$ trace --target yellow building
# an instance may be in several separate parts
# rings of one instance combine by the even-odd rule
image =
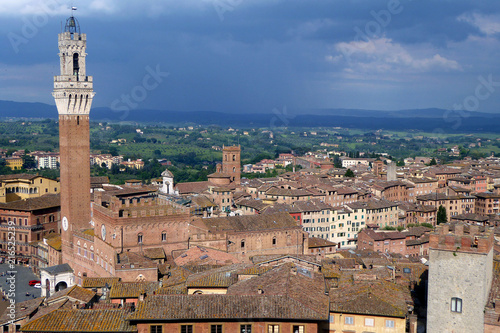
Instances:
[[[16,174],[12,175],[0,175],[0,202],[4,203],[19,200],[38,197],[47,194],[57,194],[60,190],[59,181],[37,175],[23,174]]]
[[[413,308],[412,303],[412,299],[408,288],[390,282],[378,280],[369,280],[367,275],[363,279],[336,289],[330,289],[329,295],[330,301],[329,332],[339,332],[360,333],[364,332],[381,333],[393,332],[396,333],[406,333],[406,318]]]
[[[5,160],[7,168],[8,167],[12,170],[19,170],[22,168],[23,162],[22,158],[18,157],[13,157],[11,158],[6,158]]]

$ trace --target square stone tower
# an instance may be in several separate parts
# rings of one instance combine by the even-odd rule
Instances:
[[[427,329],[428,333],[463,332],[484,332],[484,312],[492,282],[493,272],[493,256],[494,234],[493,228],[457,223],[455,224],[446,224],[438,226],[435,232],[430,235],[429,275],[428,284]]]
[[[75,231],[90,228],[90,156],[89,129],[89,114],[94,94],[92,77],[86,75],[86,34],[82,34],[77,20],[72,16],[67,19],[64,32],[60,33],[58,37],[60,64],[60,75],[54,77],[54,89],[53,93],[59,116],[60,164],[61,199],[62,252],[63,262],[72,264],[73,242],[72,236]]]

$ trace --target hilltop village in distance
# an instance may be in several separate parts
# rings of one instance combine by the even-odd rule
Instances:
[[[428,332],[496,332],[500,331],[500,266],[498,237],[500,186],[500,161],[496,136],[432,136],[397,137],[379,132],[343,136],[341,128],[326,131],[281,129],[224,129],[224,139],[233,138],[229,144],[211,142],[209,130],[193,126],[170,128],[166,138],[159,127],[135,126],[132,139],[129,132],[112,138],[92,134],[120,129],[120,124],[90,124],[89,116],[93,95],[93,78],[86,73],[86,37],[72,15],[59,37],[60,74],[54,78],[54,95],[59,115],[59,150],[49,152],[15,132],[2,134],[10,137],[1,151],[4,174],[0,176],[0,255],[3,261],[28,266],[40,277],[41,297],[22,302],[6,299],[14,311],[6,310],[0,317],[3,332],[208,332],[212,333],[349,332],[419,332],[425,327]],[[41,129],[53,127],[54,121],[15,121],[19,129],[37,126],[50,145],[50,136]],[[168,139],[183,147],[182,160],[166,154]],[[426,154],[409,157],[404,150],[415,144]],[[317,149],[305,149],[308,136],[316,140]],[[294,147],[283,152],[285,142]],[[91,147],[93,142],[107,147]]]

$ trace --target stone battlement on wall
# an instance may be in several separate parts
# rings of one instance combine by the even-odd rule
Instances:
[[[480,253],[488,254],[494,246],[494,232],[493,228],[473,225],[458,222],[456,223],[450,223],[439,225],[434,232],[430,234],[430,249],[444,250],[457,252]]]

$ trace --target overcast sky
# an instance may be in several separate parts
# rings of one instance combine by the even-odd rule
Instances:
[[[228,112],[269,112],[273,109],[286,107],[290,110],[322,108],[346,108],[390,110],[437,107],[449,109],[458,108],[490,112],[500,112],[500,1],[454,0],[433,1],[419,0],[312,0],[74,0],[0,0],[0,99],[54,104],[52,99],[53,77],[59,70],[57,35],[61,30],[61,22],[71,15],[70,6],[77,6],[76,16],[83,32],[87,34],[87,74],[94,77],[96,95],[93,106],[179,110],[208,110]],[[157,72],[155,81],[149,72]],[[127,103],[122,98],[131,95]]]

